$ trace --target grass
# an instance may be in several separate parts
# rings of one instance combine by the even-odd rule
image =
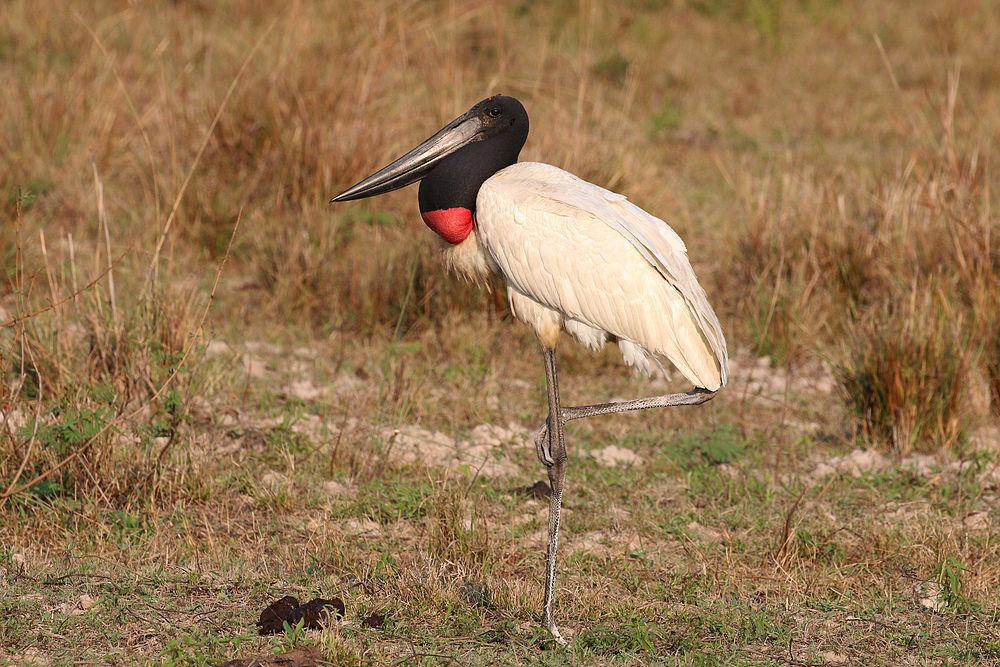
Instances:
[[[1000,660],[997,437],[1000,253],[993,151],[1000,119],[995,48],[1000,29],[994,4],[788,2],[446,4],[340,3],[287,5],[182,2],[142,5],[7,2],[0,10],[0,83],[13,92],[0,114],[0,662],[215,664],[230,658],[316,645],[330,664],[993,664]],[[543,380],[535,341],[508,314],[502,289],[483,290],[448,277],[406,191],[340,208],[325,201],[472,103],[495,91],[518,95],[533,117],[524,159],[548,161],[627,195],[677,228],[725,328],[734,359],[733,382],[720,397],[697,409],[614,417],[569,425],[571,463],[556,615],[575,641],[559,649],[539,629],[545,504],[516,490],[543,478],[527,436],[542,418]],[[675,383],[631,378],[611,351],[595,356],[569,345],[560,350],[567,403],[654,393]],[[326,629],[259,638],[253,624],[265,604],[285,594],[344,598],[347,620]],[[418,426],[435,442],[400,443],[393,430]],[[636,453],[634,464],[604,466],[611,445]],[[493,468],[450,457],[448,449],[485,452]],[[361,624],[374,611],[388,616],[382,629]]]
[[[968,436],[968,387],[971,383],[970,371],[976,363],[979,352],[963,332],[961,320],[940,298],[918,296],[916,290],[909,301],[875,311],[866,326],[859,327],[851,344],[851,358],[839,370],[839,377],[849,405],[855,412],[862,436],[869,441],[884,444],[887,448],[904,453],[917,449],[932,451],[947,450],[964,443]]]

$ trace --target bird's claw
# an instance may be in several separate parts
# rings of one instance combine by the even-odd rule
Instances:
[[[549,430],[548,419],[536,432],[534,436],[534,441],[537,457],[540,462],[547,467],[551,467],[553,464],[552,459],[546,454],[551,448],[549,441]]]
[[[551,442],[551,423],[552,417],[550,414],[540,428],[535,432],[534,441],[537,456],[540,462],[548,468],[550,468],[556,464],[553,454],[557,449],[556,444]],[[566,421],[565,417],[561,417],[561,424],[564,425]]]

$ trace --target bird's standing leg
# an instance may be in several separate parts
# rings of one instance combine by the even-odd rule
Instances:
[[[539,457],[548,469],[548,475],[551,488],[548,524],[548,541],[545,588],[543,608],[543,623],[559,644],[566,644],[553,620],[552,608],[554,595],[556,559],[560,524],[560,517],[567,458],[567,452],[564,438],[562,412],[560,404],[555,352],[554,348],[545,347],[544,356],[549,405],[549,416],[548,423],[552,425],[545,442],[535,439]]]

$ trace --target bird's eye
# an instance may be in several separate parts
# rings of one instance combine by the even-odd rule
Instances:
[[[502,113],[502,109],[498,106],[493,106],[488,111],[489,116],[494,118],[499,117]]]

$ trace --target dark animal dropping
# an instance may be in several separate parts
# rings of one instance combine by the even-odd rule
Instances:
[[[258,634],[263,635],[277,634],[285,631],[285,622],[288,627],[293,627],[303,620],[303,627],[309,629],[321,629],[328,618],[343,618],[346,610],[344,603],[340,598],[325,599],[317,598],[301,605],[294,596],[285,596],[272,603],[263,610],[257,622]]]

